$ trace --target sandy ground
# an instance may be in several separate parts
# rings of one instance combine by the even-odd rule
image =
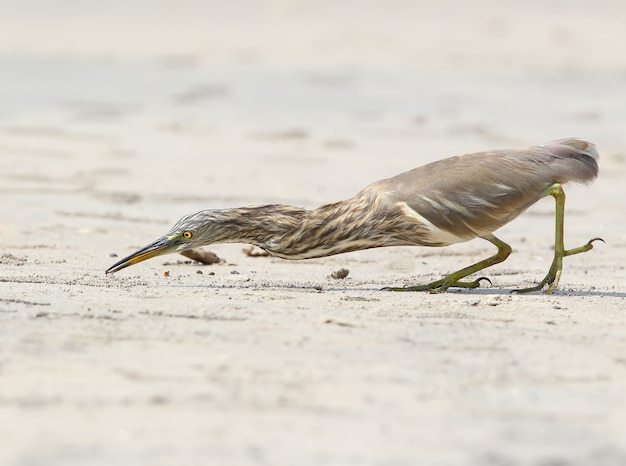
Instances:
[[[0,465],[216,464],[233,465],[626,465],[626,133],[626,10],[622,2],[136,2],[2,2],[0,65]],[[492,253],[489,244],[479,240],[447,248],[388,248],[299,262],[245,256],[242,245],[211,246],[226,263],[210,266],[186,263],[180,255],[151,260],[108,277],[103,271],[115,261],[163,234],[181,216],[199,209],[279,202],[311,207],[350,196],[369,183],[442,157],[473,151],[526,145],[576,135],[596,142],[601,154],[601,176],[592,186],[567,186],[566,246],[575,247],[598,235],[607,241],[586,254],[567,258],[560,287],[553,295],[511,295],[510,290],[542,279],[552,258],[554,202],[546,198],[498,234],[515,248],[509,260],[487,272],[495,286],[436,295],[381,292],[382,286],[422,283]],[[341,267],[351,271],[345,280],[328,278]]]

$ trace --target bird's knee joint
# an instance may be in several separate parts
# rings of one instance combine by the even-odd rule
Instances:
[[[509,257],[509,256],[512,252],[512,247],[506,243],[499,248],[499,255],[505,259]]]

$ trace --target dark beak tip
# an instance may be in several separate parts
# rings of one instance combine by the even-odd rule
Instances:
[[[105,271],[105,275],[110,275],[137,263],[156,256],[168,253],[170,246],[167,237],[162,237],[150,244],[132,254],[131,255],[120,260],[114,264]]]
[[[126,267],[130,265],[132,265],[128,263],[128,258],[126,258],[114,264],[107,269],[105,271],[105,275],[109,275],[113,274]]]

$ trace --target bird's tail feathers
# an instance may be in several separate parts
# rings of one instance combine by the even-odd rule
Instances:
[[[548,151],[557,161],[556,171],[558,174],[559,182],[564,183],[571,181],[586,183],[593,181],[598,176],[598,163],[599,155],[595,145],[587,141],[575,138],[566,138],[549,142],[541,145],[543,149]]]

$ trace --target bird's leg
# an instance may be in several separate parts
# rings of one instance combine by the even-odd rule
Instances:
[[[546,190],[545,195],[550,195],[555,198],[556,206],[555,218],[556,222],[555,231],[555,252],[553,261],[547,275],[535,286],[526,288],[513,290],[513,292],[520,293],[525,293],[537,291],[541,291],[547,284],[548,286],[543,293],[549,294],[555,290],[559,282],[561,276],[563,264],[563,258],[568,256],[586,252],[593,248],[593,241],[604,241],[600,238],[594,238],[588,241],[585,245],[567,250],[564,247],[564,216],[565,194],[560,184],[555,183]]]
[[[465,282],[460,280],[468,276],[493,265],[503,262],[510,254],[512,250],[510,246],[497,238],[492,233],[481,237],[496,246],[499,249],[495,255],[452,273],[441,279],[425,285],[421,285],[406,287],[399,287],[395,288],[391,287],[385,288],[382,290],[397,291],[428,291],[432,293],[438,293],[446,291],[449,287],[468,288],[474,288],[479,287],[481,280],[491,281],[485,277],[481,277],[473,281]]]

